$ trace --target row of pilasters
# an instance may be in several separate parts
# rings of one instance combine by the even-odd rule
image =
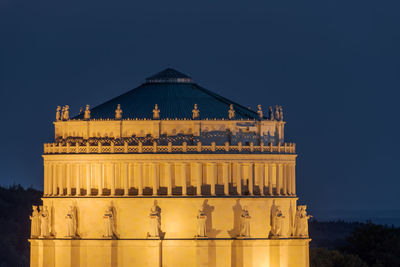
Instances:
[[[139,162],[131,163],[127,162],[117,163],[45,163],[44,168],[45,177],[44,194],[48,196],[64,195],[68,196],[75,195],[117,195],[117,189],[123,195],[131,195],[130,190],[133,186],[130,181],[135,180],[136,195],[144,195],[145,188],[150,186],[152,190],[150,194],[155,195],[160,195],[159,190],[162,171],[165,183],[163,187],[167,189],[165,195],[173,195],[174,184],[179,179],[181,188],[180,195],[188,195],[188,187],[195,187],[194,195],[254,195],[256,187],[260,188],[256,194],[265,195],[278,195],[291,196],[296,195],[295,178],[295,163],[291,162],[287,163],[235,163],[225,162],[221,163],[211,162],[183,162],[178,163],[168,162],[155,162],[149,163]],[[148,168],[147,187],[144,182],[144,167]],[[206,193],[201,188],[206,185],[211,189]],[[216,191],[217,186],[222,186],[224,190]],[[258,180],[258,186],[254,185]],[[94,194],[92,189],[96,189]]]

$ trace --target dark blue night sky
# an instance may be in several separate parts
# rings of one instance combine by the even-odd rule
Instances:
[[[296,142],[299,155],[297,167],[297,188],[301,203],[307,203],[315,213],[340,209],[385,211],[399,209],[400,197],[400,154],[398,109],[400,81],[400,4],[399,0],[379,1],[322,1],[318,0],[304,1],[293,0],[279,1],[98,1],[0,0],[0,48],[1,128],[0,185],[20,184],[42,188],[42,144],[53,139],[52,123],[57,105],[70,105],[73,114],[86,104],[94,106],[137,86],[149,76],[169,66],[189,75],[201,86],[254,109],[257,104],[283,106],[287,123],[286,134],[289,142]]]

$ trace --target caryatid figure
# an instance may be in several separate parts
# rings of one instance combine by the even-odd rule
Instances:
[[[149,214],[150,220],[150,226],[149,237],[160,237],[161,227],[161,218],[160,209],[155,202],[150,211],[150,216]]]
[[[59,121],[61,118],[61,107],[59,106],[57,106],[56,113],[56,121]]]
[[[110,238],[114,237],[115,235],[115,221],[114,216],[113,207],[110,206],[106,208],[105,213],[103,217],[104,225],[104,233],[103,237]]]
[[[156,103],[155,106],[153,110],[153,119],[159,119],[160,117],[160,109],[159,111],[158,106]]]
[[[250,221],[251,217],[249,213],[248,208],[245,206],[242,210],[240,218],[240,229],[239,236],[242,237],[250,237]]]
[[[117,109],[115,111],[115,119],[119,120],[120,119],[122,118],[122,112],[123,114],[121,107],[119,103],[117,106]]]
[[[67,230],[66,237],[73,238],[77,237],[77,221],[75,209],[71,204],[68,208],[67,213],[65,217],[66,218],[66,222]]]
[[[32,210],[32,215],[30,216],[31,224],[31,238],[36,238],[40,236],[40,226],[41,228],[40,221],[40,216],[39,212],[37,208],[39,208],[36,206],[32,206],[33,212]]]
[[[257,105],[257,113],[260,119],[263,119],[263,114],[262,107],[259,103],[259,105]]]
[[[307,215],[306,207],[308,206],[304,205],[301,205],[297,207],[297,209],[295,219],[295,236],[300,237],[308,237],[308,218],[309,220],[312,216],[311,215]]]
[[[274,204],[271,210],[271,236],[274,237],[278,237],[282,236],[283,222],[283,221],[285,217],[282,212],[280,208],[280,206],[276,206]]]
[[[204,211],[203,207],[201,207],[198,212],[197,219],[197,233],[196,237],[207,237],[206,227],[206,223],[207,217]]]
[[[47,206],[41,206],[40,216],[41,232],[40,237],[45,238],[49,237],[50,235],[50,215]]]
[[[199,114],[200,112],[198,108],[197,104],[194,104],[194,109],[192,111],[193,119],[195,119],[199,118]]]
[[[88,120],[88,118],[89,120],[91,116],[90,105],[86,105],[86,107],[84,113],[84,119]]]
[[[228,113],[229,119],[233,119],[235,116],[235,111],[233,107],[233,104],[230,104],[230,107]]]

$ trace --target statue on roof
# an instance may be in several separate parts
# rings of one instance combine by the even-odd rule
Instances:
[[[229,119],[233,119],[235,116],[235,111],[233,107],[233,104],[230,104],[230,108],[228,112]]]
[[[79,115],[83,113],[84,112],[84,108],[82,106],[81,108],[80,106]]]
[[[69,107],[70,106],[66,105],[64,110],[63,119],[65,120],[69,120]]]
[[[198,212],[197,219],[197,232],[196,237],[207,237],[206,228],[206,224],[207,216],[204,211],[203,207],[201,207]]]
[[[39,207],[35,206],[32,206],[33,212],[32,210],[32,215],[30,216],[31,224],[31,238],[36,238],[40,236],[40,216],[39,212],[37,208]]]
[[[280,116],[279,107],[278,105],[275,105],[275,118],[276,120],[280,120]]]
[[[259,103],[259,105],[257,105],[257,113],[260,119],[263,119],[263,114],[262,107]]]
[[[57,106],[56,113],[56,121],[59,121],[61,118],[61,107],[59,106]]]
[[[279,115],[280,121],[283,121],[283,110],[282,106],[279,106]]]
[[[84,112],[84,119],[86,120],[90,119],[91,116],[90,105],[86,105],[86,108]]]
[[[115,119],[119,120],[120,119],[122,118],[122,113],[123,113],[121,108],[119,103],[117,106],[117,109],[115,111]]]
[[[158,106],[156,103],[155,106],[153,110],[153,119],[159,119],[160,117],[160,109],[159,111]]]
[[[248,210],[248,209],[247,206],[243,207],[240,217],[240,228],[239,237],[250,237],[250,221],[251,217]]]
[[[49,237],[50,235],[50,215],[47,206],[40,206],[40,222],[41,226],[40,233],[40,237],[45,238]]]
[[[60,120],[64,120],[64,118],[65,106],[63,106],[61,110],[61,113]]]
[[[197,104],[194,104],[194,109],[192,111],[193,115],[193,119],[195,119],[199,118],[199,114],[200,112],[198,108]]]
[[[271,121],[274,120],[274,115],[272,106],[269,106],[269,118]]]

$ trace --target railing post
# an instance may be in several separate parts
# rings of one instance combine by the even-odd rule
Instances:
[[[125,140],[124,143],[124,153],[128,153],[128,144]]]

